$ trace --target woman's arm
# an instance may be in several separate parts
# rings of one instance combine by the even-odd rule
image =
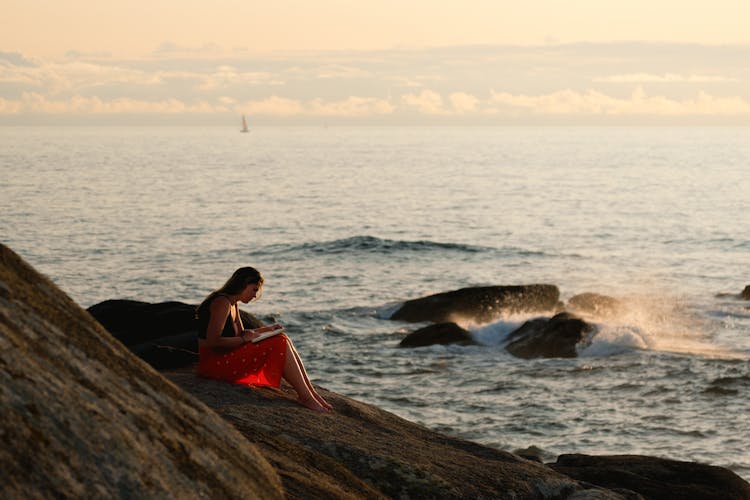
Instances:
[[[246,342],[250,339],[242,331],[240,336],[230,337],[222,337],[222,331],[230,312],[231,305],[228,299],[221,297],[217,297],[210,305],[210,319],[207,327],[206,338],[206,345],[213,347],[238,347]]]
[[[284,333],[285,333],[283,326],[277,323],[273,324],[264,326],[258,328],[250,329],[243,329],[243,333],[247,335],[249,339],[253,339],[259,335],[259,334],[275,330],[279,330]]]

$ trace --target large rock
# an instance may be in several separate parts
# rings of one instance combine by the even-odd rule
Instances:
[[[88,312],[117,339],[124,344],[135,354],[157,369],[166,369],[187,366],[197,361],[198,342],[197,335],[197,321],[194,316],[196,306],[174,301],[158,303],[150,303],[131,300],[106,300],[88,308]],[[262,324],[256,317],[244,311],[239,311],[246,327],[256,327]]]
[[[170,382],[135,357],[52,284],[32,270],[14,254],[0,244],[0,409],[0,498],[283,498],[448,498],[548,499],[593,500],[634,498],[630,493],[604,489],[589,483],[580,482],[539,463],[528,461],[512,454],[436,433],[372,406],[319,389],[334,406],[335,414],[318,414],[298,405],[290,387],[254,389],[196,377],[192,367],[163,372]]]
[[[469,332],[454,323],[437,323],[417,330],[407,335],[399,344],[400,347],[420,347],[438,344],[450,344],[471,345],[476,343]]]
[[[750,300],[750,285],[747,285],[740,294],[740,297],[745,300]]]
[[[589,487],[556,472],[543,465],[506,452],[440,434],[374,407],[319,388],[319,392],[334,406],[334,414],[313,413],[294,402],[295,394],[286,385],[280,390],[265,388],[251,390],[245,387],[199,379],[188,369],[164,371],[169,379],[201,400],[229,421],[253,442],[277,469],[288,498],[431,498],[564,499]]]
[[[583,314],[590,314],[596,316],[602,316],[606,317],[618,314],[622,308],[622,303],[617,299],[601,294],[587,292],[575,295],[568,300],[567,307],[575,312]]]
[[[660,500],[750,500],[750,485],[734,473],[723,468],[692,462],[686,462],[650,457],[628,455],[618,456],[591,456],[574,454],[576,455],[561,455],[550,467],[573,478],[607,488],[623,488],[637,492],[647,499]]]
[[[557,307],[559,299],[559,290],[555,285],[539,284],[531,285],[472,287],[441,293],[407,301],[392,315],[390,319],[412,322],[454,322],[466,319],[482,323],[491,321],[505,314],[529,312],[551,311]]]
[[[576,346],[594,331],[594,327],[583,320],[568,313],[564,312],[556,315],[550,319],[544,318],[539,318],[527,321],[519,328],[511,333],[508,337],[509,342],[506,346],[506,350],[513,355],[522,358],[551,358],[558,357],[569,358],[577,356]]]
[[[283,498],[280,479],[272,467],[239,432],[196,399],[186,394],[129,352],[73,301],[4,245],[0,244],[0,447],[0,498]]]

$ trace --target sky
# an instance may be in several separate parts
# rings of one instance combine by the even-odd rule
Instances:
[[[687,124],[750,125],[750,31],[746,27],[750,6],[746,0],[574,0],[513,0],[381,0],[374,2],[335,0],[265,2],[229,0],[0,0],[0,124],[236,124],[244,113],[252,124]]]

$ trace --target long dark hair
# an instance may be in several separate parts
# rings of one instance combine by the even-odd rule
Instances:
[[[199,306],[196,310],[196,316],[200,316],[201,312],[207,309],[214,298],[218,295],[223,294],[232,295],[240,293],[245,287],[251,284],[258,284],[259,288],[258,292],[256,296],[256,301],[262,294],[262,287],[264,279],[259,271],[252,267],[243,267],[236,270],[223,286],[209,294]]]

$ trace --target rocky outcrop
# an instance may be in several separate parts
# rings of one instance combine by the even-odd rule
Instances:
[[[400,347],[419,347],[440,344],[450,344],[471,345],[476,343],[469,332],[453,322],[433,324],[417,330],[407,335],[399,344]]]
[[[636,492],[648,500],[746,500],[750,498],[750,485],[734,473],[723,468],[692,462],[685,462],[652,457],[626,455],[620,456],[591,456],[574,454],[576,455],[562,455],[549,467],[571,477],[609,489],[622,488]]]
[[[563,499],[587,487],[538,463],[529,461],[513,454],[440,434],[372,406],[320,389],[321,394],[334,406],[334,414],[313,413],[295,403],[292,389],[255,389],[199,379],[190,371],[183,369],[164,372],[168,378],[215,410],[252,441],[276,468],[289,498],[434,498]]]
[[[517,357],[529,359],[531,358],[576,357],[577,353],[576,346],[594,331],[594,327],[583,320],[568,313],[562,312],[549,319],[545,318],[539,318],[527,321],[519,328],[511,333],[508,337],[507,351]]]
[[[489,322],[505,314],[524,312],[533,312],[552,311],[557,307],[559,299],[559,290],[555,285],[533,284],[534,285],[470,287],[406,301],[389,319],[411,322],[451,322],[466,319],[481,323]]]
[[[5,246],[0,244],[0,447],[0,498],[283,498],[281,482],[275,470],[239,432],[195,398],[182,391],[128,351],[67,296]]]
[[[574,479],[545,465],[506,452],[439,434],[372,406],[320,389],[336,410],[332,415],[312,412],[296,403],[290,387],[255,389],[197,377],[192,367],[157,372],[134,356],[76,304],[4,246],[0,245],[0,408],[0,498],[383,498],[614,499],[636,498],[632,492],[614,490],[627,482],[627,477],[609,489]],[[727,471],[715,478],[735,488],[715,486],[718,493],[742,491],[748,484]]]
[[[605,317],[615,315],[621,311],[622,305],[620,301],[614,298],[600,294],[587,292],[575,295],[568,300],[567,308],[578,313]]]
[[[115,337],[139,357],[158,369],[166,369],[187,366],[197,361],[198,342],[197,333],[197,322],[195,318],[195,306],[175,301],[156,303],[150,303],[131,300],[106,300],[88,308],[87,311]],[[240,310],[243,324],[249,327],[261,326],[261,322],[251,314]]]
[[[750,300],[750,285],[747,285],[740,294],[740,298],[744,299],[745,300]]]

